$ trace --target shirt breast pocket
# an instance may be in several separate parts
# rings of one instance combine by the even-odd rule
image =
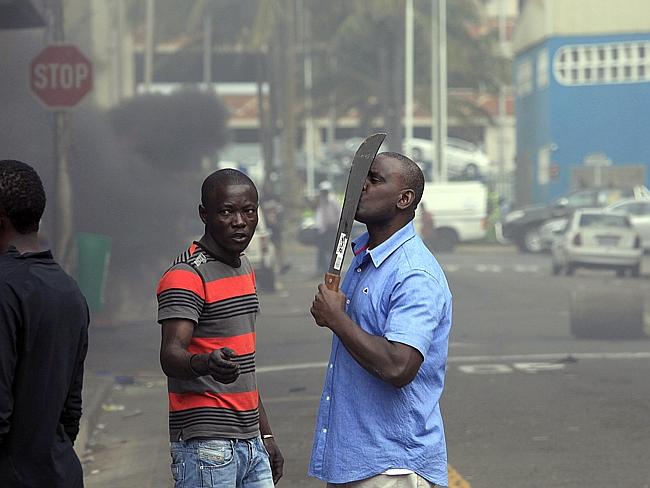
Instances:
[[[379,292],[372,289],[371,286],[361,286],[355,297],[355,306],[359,320],[359,325],[368,333],[379,336],[383,335],[383,325],[385,322],[385,317],[382,317],[381,308],[381,297]]]

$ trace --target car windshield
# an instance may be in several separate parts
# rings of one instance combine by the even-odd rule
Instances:
[[[556,201],[556,203],[562,201],[566,202],[566,205],[570,207],[580,207],[589,206],[593,205],[594,199],[594,195],[592,191],[580,191],[568,195],[565,199],[561,198]]]
[[[579,223],[580,227],[631,227],[627,217],[620,215],[592,214],[581,214]]]

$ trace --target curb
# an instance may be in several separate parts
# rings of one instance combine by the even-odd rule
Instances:
[[[95,426],[101,413],[101,406],[113,386],[114,382],[113,378],[109,377],[89,375],[84,380],[84,391],[88,386],[88,384],[94,384],[89,398],[84,395],[82,399],[82,416],[80,422],[80,429],[73,447],[79,458],[83,461],[87,449],[88,443],[92,435]]]

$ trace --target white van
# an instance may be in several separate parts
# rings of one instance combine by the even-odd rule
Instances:
[[[479,181],[462,181],[460,182],[437,183],[427,182],[425,188],[422,199],[417,211],[415,220],[416,230],[435,251],[442,252],[452,252],[458,242],[480,240],[486,237],[487,229],[487,187]],[[423,208],[433,217],[435,230],[432,237],[428,237],[422,228],[426,221],[422,218]]]

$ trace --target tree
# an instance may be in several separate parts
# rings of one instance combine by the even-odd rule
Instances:
[[[324,19],[314,36],[314,42],[328,44],[328,49],[336,55],[336,70],[329,68],[323,63],[318,71],[317,92],[324,93],[331,87],[335,88],[338,113],[345,113],[353,109],[360,114],[361,135],[369,133],[371,120],[381,115],[385,126],[392,131],[397,130],[390,121],[397,115],[401,115],[403,84],[403,1],[348,2],[333,0],[325,5],[321,2],[310,3],[314,16]],[[477,36],[469,28],[478,23],[477,6],[474,0],[447,1],[448,11],[447,25],[448,39],[448,78],[450,87],[460,87],[496,93],[500,85],[507,79],[508,62],[496,54],[494,35],[489,34]],[[415,31],[415,92],[416,102],[423,106],[430,106],[431,55],[431,1],[416,0]],[[485,115],[481,109],[470,101],[450,99],[449,104],[449,116],[464,118],[478,114]],[[330,100],[321,96],[321,109]],[[401,132],[401,124],[395,124]]]

